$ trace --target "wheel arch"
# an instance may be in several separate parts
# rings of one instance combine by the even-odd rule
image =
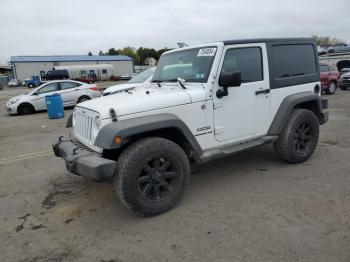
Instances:
[[[300,108],[307,109],[315,113],[319,120],[321,124],[323,124],[322,111],[322,107],[323,109],[321,97],[311,92],[301,92],[303,93],[294,94],[287,97],[283,100],[276,114],[268,131],[268,135],[279,135],[282,131],[290,115],[295,108]]]
[[[118,122],[114,122],[103,127],[97,136],[95,142],[95,146],[103,148],[105,152],[116,152],[121,153],[128,145],[144,137],[161,137],[172,141],[179,145],[186,153],[188,157],[197,161],[199,160],[198,156],[202,154],[202,149],[190,130],[184,122],[176,116],[171,114],[161,114],[156,115],[134,118]],[[116,136],[120,136],[122,139],[121,145],[116,145],[114,141]]]
[[[80,95],[77,100],[77,103],[79,103],[79,101],[83,98],[88,98],[88,100],[91,100],[92,99],[89,95],[84,93],[85,94]]]
[[[37,111],[36,110],[35,106],[31,103],[27,101],[23,102],[22,102],[18,105],[17,109],[17,113],[21,108],[21,107],[25,106],[29,106],[31,107],[33,111]]]

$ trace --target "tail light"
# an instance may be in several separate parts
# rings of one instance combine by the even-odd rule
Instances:
[[[99,89],[97,85],[90,85],[92,86],[88,89],[95,91],[99,91]]]

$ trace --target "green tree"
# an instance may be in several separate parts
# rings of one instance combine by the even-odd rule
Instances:
[[[118,49],[117,51],[115,48],[110,48],[107,53],[107,55],[119,55]]]
[[[343,43],[345,42],[341,39],[335,38],[336,37],[331,38],[330,36],[320,36],[315,35],[311,36],[313,37],[317,45],[323,47],[328,47],[337,44]]]
[[[137,56],[138,54],[140,64],[143,65],[145,64],[145,60],[150,57],[152,57],[157,60],[158,60],[159,57],[157,52],[156,50],[152,48],[148,48],[140,47],[137,51]]]
[[[88,56],[92,56],[93,55],[91,51],[89,51]]]
[[[100,50],[99,53],[100,56],[103,56],[104,54],[102,50]]]
[[[129,47],[125,47],[121,49],[118,49],[117,51],[119,55],[123,55],[128,56],[132,58],[133,58],[135,64],[138,65],[140,64],[140,60],[135,48],[131,47],[127,46]]]

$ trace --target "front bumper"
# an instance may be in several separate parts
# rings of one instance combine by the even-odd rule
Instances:
[[[348,87],[346,88],[350,87],[350,80],[343,80],[338,82],[339,87]]]
[[[102,155],[84,148],[78,146],[72,142],[72,140],[60,137],[58,142],[52,145],[55,156],[63,158],[65,161],[66,167],[69,172],[79,176],[87,177],[91,179],[99,181],[109,179],[115,175],[117,161],[110,160],[102,157]]]
[[[7,114],[17,114],[17,105],[12,104],[8,102],[5,107],[7,112],[9,113]]]

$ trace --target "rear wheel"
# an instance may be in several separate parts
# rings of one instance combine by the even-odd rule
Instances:
[[[317,144],[319,135],[319,124],[318,119],[312,111],[304,109],[295,109],[292,113],[278,140],[274,144],[274,149],[278,157],[283,160],[290,163],[299,163],[304,161],[308,159],[313,153]]]
[[[90,97],[84,96],[83,96],[79,98],[77,102],[78,103],[84,102],[90,100]]]
[[[34,86],[34,84],[30,83],[29,85],[28,83],[28,88],[33,88]]]
[[[133,144],[123,152],[118,161],[119,165],[119,173],[115,181],[115,191],[123,204],[128,208],[139,214],[146,216],[152,216],[160,214],[167,211],[175,206],[181,198],[189,181],[190,173],[190,169],[189,162],[185,153],[178,145],[171,141],[166,139],[153,137],[142,139]]]
[[[18,113],[22,115],[24,115],[31,114],[35,112],[35,110],[33,106],[29,104],[22,104],[24,105],[20,105],[18,108]]]
[[[326,89],[325,91],[327,93],[325,94],[332,95],[336,92],[337,84],[335,81],[331,81],[329,85]]]

